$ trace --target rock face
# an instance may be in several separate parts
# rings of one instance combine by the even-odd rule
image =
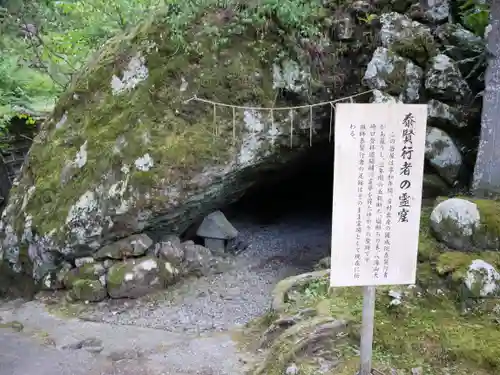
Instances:
[[[314,111],[311,123],[309,111],[235,109],[204,103],[193,97],[242,106],[273,108],[291,105],[282,94],[291,93],[295,100],[312,103],[336,98],[337,94],[357,93],[362,71],[351,67],[352,58],[357,58],[362,65],[364,57],[359,53],[374,50],[359,24],[350,31],[352,38],[310,40],[321,52],[319,65],[311,62],[311,46],[300,40],[278,38],[282,25],[266,23],[266,31],[258,41],[244,36],[261,34],[260,26],[244,22],[239,14],[229,15],[218,9],[207,8],[187,15],[185,26],[179,28],[170,11],[160,12],[130,32],[108,41],[74,80],[35,140],[21,174],[13,190],[0,227],[3,236],[0,253],[6,268],[25,273],[38,280],[65,260],[92,255],[98,251],[103,256],[117,249],[113,241],[147,229],[160,230],[165,234],[181,234],[193,221],[238,198],[255,183],[260,170],[277,170],[299,156],[309,145],[311,131],[313,144],[328,135],[328,126],[316,121],[328,111]],[[325,8],[325,14],[314,22],[315,28],[328,30],[335,11]],[[293,147],[290,147],[290,125],[293,116]],[[312,83],[319,81],[331,83],[319,88]],[[134,253],[143,249],[139,246],[125,251]],[[283,35],[292,35],[287,27]],[[350,17],[348,12],[339,19]]]
[[[432,95],[439,99],[455,102],[462,102],[469,97],[471,93],[467,83],[464,79],[457,65],[451,58],[444,54],[441,54],[434,57],[430,61],[430,67],[426,74],[425,87]]]
[[[423,76],[423,70],[414,64],[409,60],[397,55],[392,54],[389,49],[380,46],[375,52],[372,59],[368,65],[363,81],[369,88],[381,90],[394,95],[398,95],[400,100],[406,102],[417,102],[420,97],[420,82]]]
[[[145,234],[141,234],[139,235],[135,235],[118,241],[112,244],[104,246],[95,253],[94,258],[97,259],[104,259],[108,258],[113,259],[122,259],[126,257],[136,256],[140,256],[145,254],[148,249],[153,245],[153,241]]]

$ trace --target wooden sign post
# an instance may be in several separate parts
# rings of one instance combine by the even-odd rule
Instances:
[[[337,104],[335,122],[335,147],[330,286],[335,287],[364,286],[361,341],[360,348],[361,356],[360,375],[370,375],[372,371],[372,349],[375,303],[375,286],[380,285],[415,284],[421,206],[427,113],[427,105],[386,103],[380,104],[352,104]]]

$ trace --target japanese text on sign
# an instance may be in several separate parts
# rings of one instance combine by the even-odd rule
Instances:
[[[413,284],[415,280],[425,144],[427,105],[385,104],[339,104],[336,111],[335,128],[334,198],[332,221],[332,253],[331,286],[351,286],[393,284]]]

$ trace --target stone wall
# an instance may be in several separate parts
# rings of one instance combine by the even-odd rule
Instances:
[[[416,1],[403,13],[391,12],[382,14],[378,19],[379,25],[376,36],[380,41],[380,46],[376,49],[368,66],[363,80],[366,85],[375,90],[373,102],[428,103],[428,117],[426,147],[426,163],[450,186],[462,185],[464,189],[468,188],[474,165],[480,128],[481,98],[478,92],[484,84],[480,78],[485,66],[481,64],[485,49],[485,42],[483,38],[474,34],[459,23],[448,23],[450,10],[447,1],[434,1],[434,6],[424,12]]]

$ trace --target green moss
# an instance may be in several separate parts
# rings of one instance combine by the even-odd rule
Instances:
[[[99,301],[105,298],[106,292],[104,288],[100,282],[96,280],[81,279],[74,282],[73,286],[70,292],[71,297],[77,300],[94,302]]]
[[[430,224],[430,215],[432,211],[432,207],[426,207],[422,209],[420,220],[420,228],[419,241],[418,254],[419,260],[424,262],[429,261],[434,261],[439,255],[443,250],[443,246],[435,238],[432,234]]]
[[[482,199],[474,199],[473,201],[477,206],[480,213],[481,219],[481,223],[485,231],[490,234],[497,238],[500,238],[500,201],[496,200]]]
[[[83,193],[101,183],[111,172],[116,174],[123,163],[133,167],[136,159],[148,153],[154,160],[154,167],[146,172],[134,171],[129,182],[140,192],[151,191],[161,180],[164,187],[168,182],[187,179],[208,164],[224,163],[228,158],[232,140],[232,124],[230,110],[220,110],[217,117],[218,137],[213,137],[213,107],[193,102],[186,104],[182,103],[195,93],[200,97],[224,101],[231,92],[231,103],[237,104],[257,102],[262,105],[272,105],[275,95],[272,85],[271,69],[266,70],[269,75],[257,80],[252,78],[256,72],[266,72],[261,66],[273,60],[279,45],[271,40],[254,41],[238,35],[229,35],[231,28],[224,24],[218,31],[228,39],[224,46],[214,46],[209,38],[198,40],[194,29],[185,34],[186,42],[198,44],[199,49],[186,51],[165,40],[172,31],[161,15],[153,22],[145,24],[134,32],[111,40],[95,59],[86,67],[57,105],[55,115],[61,115],[67,111],[67,120],[62,129],[50,130],[47,141],[33,146],[30,163],[36,190],[26,210],[34,215],[34,225],[42,233],[61,228],[70,208]],[[147,82],[118,97],[111,94],[110,77],[114,74],[121,77],[121,70],[138,51],[145,55],[149,74]],[[88,163],[65,185],[61,186],[61,171],[67,162],[73,160],[83,141],[88,140]],[[181,76],[190,82],[186,93],[180,92]],[[115,152],[117,141],[121,137],[127,142],[120,153]],[[262,59],[255,57],[255,48],[266,52]],[[199,68],[215,65],[217,69],[203,69]],[[148,53],[148,46],[158,46]]]
[[[127,180],[120,168],[125,164],[131,168],[129,183],[133,190],[125,193],[152,197],[136,203],[132,210],[152,209],[168,205],[168,197],[158,199],[157,191],[164,191],[166,186],[186,183],[207,166],[226,164],[241,144],[241,128],[236,129],[236,139],[233,144],[233,114],[231,108],[217,108],[215,124],[212,105],[187,100],[196,94],[200,98],[222,102],[238,105],[280,106],[284,100],[273,86],[272,64],[289,58],[310,69],[312,82],[321,82],[317,89],[323,93],[324,82],[335,82],[341,69],[334,69],[341,55],[351,50],[351,46],[340,42],[329,45],[320,64],[311,61],[310,51],[304,49],[300,41],[305,40],[314,46],[328,30],[328,21],[335,15],[330,6],[324,8],[319,1],[287,0],[277,8],[274,3],[231,7],[229,11],[208,5],[176,4],[176,10],[168,9],[157,13],[131,30],[108,41],[79,72],[59,101],[51,118],[44,125],[43,138],[38,138],[31,150],[26,171],[36,189],[25,210],[33,216],[33,227],[42,235],[56,229],[58,239],[67,239],[66,219],[70,208],[86,192],[100,187],[104,191],[118,181]],[[149,71],[147,79],[131,90],[114,97],[111,88],[111,76],[121,77],[131,58],[140,53]],[[87,163],[63,184],[60,179],[63,168],[72,161],[84,141],[87,141]],[[133,163],[148,152],[155,164],[149,171],[136,171]],[[55,126],[65,113],[68,119],[58,130]],[[303,99],[312,101],[315,92],[307,92]],[[244,114],[237,110],[236,115],[239,125]],[[188,83],[187,90],[180,90],[184,81]],[[214,137],[214,124],[219,135]],[[24,223],[21,216],[19,231]]]
[[[425,68],[429,59],[437,55],[438,51],[435,41],[430,33],[419,33],[413,37],[403,39],[397,41],[391,45],[391,50],[395,53],[399,55],[410,59],[420,66]]]
[[[125,275],[129,270],[128,265],[125,263],[115,263],[108,271],[107,282],[111,285],[121,285],[125,277]]]
[[[81,266],[81,267],[69,270],[66,273],[63,277],[63,282],[66,288],[71,288],[77,280],[99,280],[99,277],[104,274],[104,270],[102,264],[98,263],[87,263]]]
[[[395,60],[394,63],[394,69],[383,78],[387,84],[387,89],[384,91],[391,95],[397,96],[402,93],[405,88],[407,83],[406,66],[406,62],[401,60]]]
[[[10,321],[8,322],[0,322],[0,329],[3,328],[7,328],[17,332],[21,332],[24,328],[24,326],[21,322],[17,321]]]

